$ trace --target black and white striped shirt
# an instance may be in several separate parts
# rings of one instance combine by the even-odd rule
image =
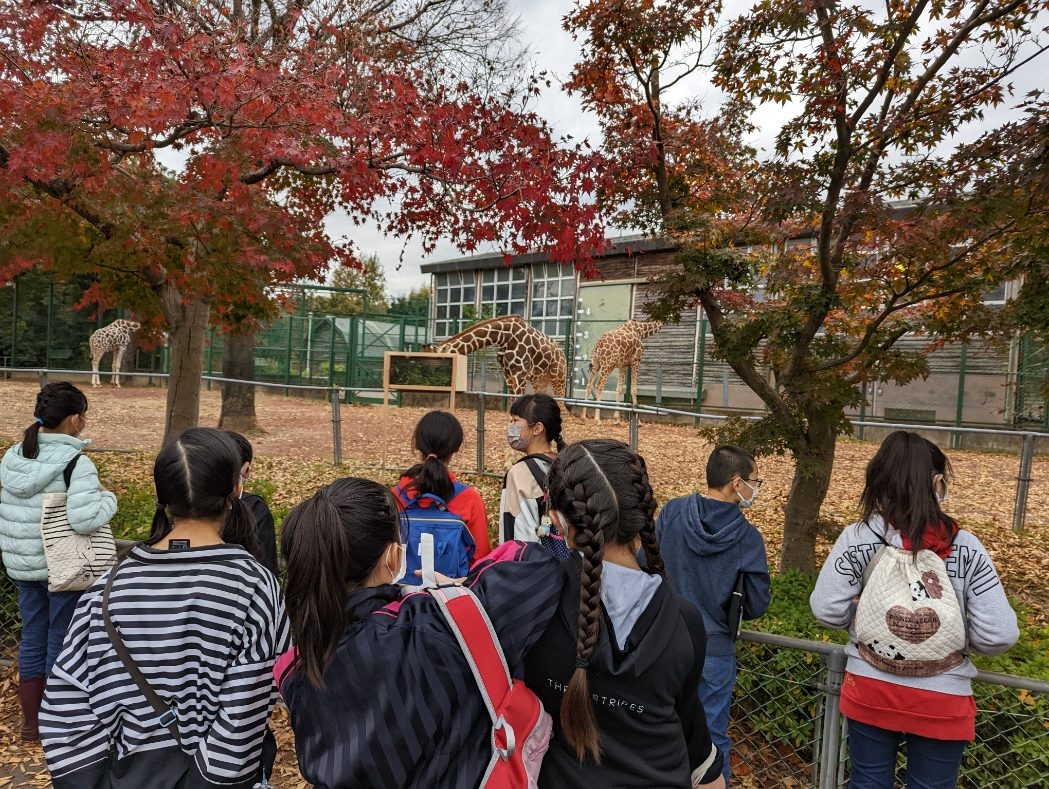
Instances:
[[[166,552],[137,545],[120,566],[110,597],[110,615],[133,659],[155,692],[175,708],[183,750],[192,755],[203,778],[217,784],[238,782],[258,770],[265,725],[277,697],[272,674],[275,657],[290,646],[290,635],[282,597],[275,577],[239,546],[220,545]],[[79,601],[63,647],[48,680],[40,717],[40,731],[48,766],[55,779],[107,760],[112,741],[120,759],[133,752],[173,746],[174,741],[117,657],[106,631],[102,614],[103,576]]]

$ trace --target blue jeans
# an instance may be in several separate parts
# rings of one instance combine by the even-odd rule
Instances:
[[[49,673],[60,651],[75,608],[82,592],[48,592],[46,581],[16,581],[18,589],[18,601],[22,624],[22,630],[18,651],[18,666],[20,679],[30,679],[43,676]]]
[[[848,719],[850,770],[849,789],[893,789],[897,754],[901,744],[906,744],[906,789],[955,789],[962,755],[966,742],[938,740],[907,733],[891,731]]]
[[[728,734],[732,696],[737,670],[736,655],[707,655],[705,659],[703,672],[699,687],[700,699],[703,705],[711,738],[722,754],[724,761],[723,773],[727,788],[730,778],[730,759],[731,741]]]

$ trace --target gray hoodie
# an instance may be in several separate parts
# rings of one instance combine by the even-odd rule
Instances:
[[[847,669],[850,673],[900,685],[962,696],[971,695],[971,679],[977,672],[969,657],[958,667],[932,677],[907,677],[884,672],[867,663],[858,653],[853,623],[858,598],[863,586],[863,572],[879,548],[887,542],[900,546],[898,530],[886,525],[880,517],[873,516],[869,524],[862,522],[846,527],[839,536],[821,570],[810,599],[810,606],[815,618],[828,627],[849,630],[850,639],[846,646]],[[976,536],[965,530],[959,530],[944,563],[966,621],[968,649],[985,655],[996,655],[1004,652],[1018,640],[1019,634],[1016,616],[1009,603],[991,558]]]
[[[21,442],[6,452],[0,464],[0,546],[7,574],[15,581],[46,581],[48,576],[40,528],[43,492],[64,492],[63,470],[70,461],[91,442],[63,434],[40,432],[37,458],[23,457]],[[82,455],[73,471],[68,490],[67,509],[70,526],[79,533],[88,535],[109,522],[117,511],[116,496],[111,492],[102,490],[96,467],[88,457]]]

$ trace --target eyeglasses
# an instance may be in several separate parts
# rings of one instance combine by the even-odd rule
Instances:
[[[763,483],[763,479],[755,479],[743,478],[739,478],[756,489],[759,489]]]

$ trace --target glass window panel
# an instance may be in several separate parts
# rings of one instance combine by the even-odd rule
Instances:
[[[560,284],[559,280],[551,280],[548,284],[548,294],[550,297],[557,298],[560,294]]]
[[[514,282],[511,288],[511,299],[516,300],[523,301],[526,296],[525,282]]]
[[[538,280],[533,283],[533,300],[540,300],[544,298],[546,294],[547,283],[542,280]]]
[[[490,284],[487,284],[482,287],[482,301],[486,303],[493,301],[494,297],[494,286]]]
[[[545,302],[538,300],[534,300],[532,303],[532,307],[531,314],[533,318],[543,317],[545,314]]]
[[[525,311],[525,303],[522,299],[522,301],[513,301],[511,304],[511,313],[521,315],[523,315]]]
[[[462,290],[462,299],[464,303],[474,304],[475,298],[475,287],[473,283],[471,283],[464,286]]]
[[[574,306],[574,299],[562,299],[560,302],[560,316],[569,316],[573,314]]]
[[[436,317],[439,321],[447,319],[448,315],[448,309],[447,305],[442,304],[437,306]]]
[[[496,293],[495,300],[498,302],[507,302],[509,299],[509,284],[501,284],[496,285]]]

